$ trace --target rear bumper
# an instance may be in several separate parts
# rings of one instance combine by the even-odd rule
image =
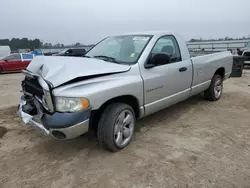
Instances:
[[[45,135],[49,135],[56,139],[64,140],[68,139],[72,139],[77,137],[87,132],[88,132],[89,127],[90,109],[89,111],[85,111],[73,113],[56,113],[50,116],[45,114],[42,114],[33,116],[29,114],[23,110],[26,104],[26,100],[21,100],[19,105],[18,106],[18,114],[21,118],[24,123],[42,131]]]

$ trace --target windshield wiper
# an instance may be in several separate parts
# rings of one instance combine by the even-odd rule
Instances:
[[[115,58],[107,56],[101,55],[97,55],[99,56],[94,56],[94,58],[104,58],[109,61],[111,61],[115,63],[119,64],[119,63]]]

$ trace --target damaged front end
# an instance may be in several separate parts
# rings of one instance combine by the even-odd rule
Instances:
[[[53,137],[57,139],[69,139],[77,137],[87,132],[88,131],[90,114],[90,110],[86,110],[77,112],[57,112],[52,91],[52,85],[43,79],[40,75],[34,74],[30,71],[24,70],[25,79],[22,82],[22,91],[23,95],[21,97],[20,103],[18,107],[18,113],[24,123],[32,126],[39,129],[47,135],[51,135]]]

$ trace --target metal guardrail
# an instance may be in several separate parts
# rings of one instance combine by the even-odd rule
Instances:
[[[209,49],[214,50],[219,49],[220,51],[223,50],[227,50],[231,49],[231,50],[239,48],[242,48],[246,46],[246,45],[250,40],[232,40],[228,41],[213,41],[195,42],[187,42],[187,45],[190,50],[197,49]]]

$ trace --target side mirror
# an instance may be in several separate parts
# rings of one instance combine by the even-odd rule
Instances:
[[[3,60],[6,62],[8,62],[8,60],[6,59]]]
[[[150,68],[161,65],[169,64],[170,62],[170,56],[168,54],[164,53],[158,53],[152,56],[147,64],[145,64],[145,68]]]

